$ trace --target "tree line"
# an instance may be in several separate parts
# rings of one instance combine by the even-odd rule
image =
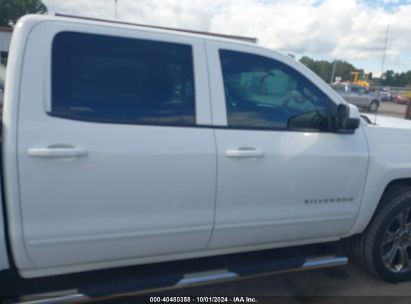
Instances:
[[[379,79],[379,83],[382,85],[387,86],[398,86],[400,87],[411,86],[411,70],[410,70],[406,72],[397,73],[391,70],[389,70],[384,73],[384,77],[383,79]]]
[[[391,70],[387,70],[381,78],[373,77],[371,72],[370,80],[373,85],[390,86],[396,86],[400,87],[411,86],[411,70],[404,72],[398,73]],[[328,61],[324,60],[315,60],[307,56],[303,56],[299,61],[305,65],[309,68],[325,81],[328,83],[331,82],[332,71],[333,67],[333,62]],[[352,77],[351,72],[358,71],[364,72],[364,70],[356,67],[352,64],[346,61],[337,60],[336,63],[334,77],[341,77],[343,81],[349,81]]]
[[[43,13],[47,12],[47,7],[39,0],[0,0],[0,26],[7,27],[14,26],[19,18],[27,14]]]
[[[0,0],[0,26],[10,27],[15,25],[18,19],[25,14],[41,13],[47,13],[47,7],[43,4],[41,0]],[[411,86],[411,70],[405,72],[397,73],[391,70],[389,70],[384,73],[382,78],[376,78],[370,77],[372,84],[386,86]],[[326,82],[332,82],[331,77],[332,77],[333,63],[325,60],[315,60],[304,55],[299,61],[312,70]],[[343,81],[351,80],[351,72],[356,71],[363,71],[347,61],[336,60],[334,77],[337,76],[341,77]]]

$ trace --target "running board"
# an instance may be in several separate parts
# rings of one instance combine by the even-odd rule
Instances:
[[[223,269],[219,271],[204,272],[188,274],[175,285],[175,287],[186,287],[209,283],[212,283],[222,281],[226,281],[241,278],[246,278],[258,276],[271,275],[283,273],[317,269],[334,267],[348,265],[348,258],[341,256],[324,256],[326,257],[321,257],[306,259],[300,267],[277,269],[268,269],[252,272],[248,272],[244,274],[234,272]]]
[[[179,288],[183,288],[205,284],[276,274],[290,272],[342,266],[348,264],[348,258],[344,256],[322,256],[311,258],[291,258],[271,260],[257,255],[255,259],[248,257],[247,262],[228,258],[224,260],[225,268],[195,272],[181,273],[173,278],[179,278],[173,282],[164,280],[164,276],[168,276],[167,272],[159,273],[157,278],[158,284],[153,284],[139,289],[138,284],[129,290],[116,293],[113,292],[108,294],[104,284],[99,287],[101,293],[97,292],[95,287],[86,286],[75,289],[58,292],[38,294],[34,294],[21,297],[14,303],[37,304],[60,303],[80,303],[91,299],[98,300],[99,298],[106,300],[112,297],[127,296],[131,296],[149,292]],[[130,280],[123,282],[116,278],[116,284],[120,284],[130,285]],[[136,276],[135,281],[141,280],[141,277]],[[149,272],[143,275],[150,276]],[[112,285],[108,289],[113,290]]]

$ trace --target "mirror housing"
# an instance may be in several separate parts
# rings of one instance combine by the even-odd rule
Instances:
[[[337,131],[353,131],[359,127],[360,123],[360,117],[358,109],[354,105],[342,103],[337,106],[336,121],[336,127]]]

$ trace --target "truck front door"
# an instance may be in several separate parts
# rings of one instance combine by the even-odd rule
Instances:
[[[284,58],[266,51],[244,46],[240,47],[224,43],[208,42],[208,50],[212,80],[212,103],[217,112],[213,112],[218,153],[218,181],[216,219],[210,248],[238,247],[256,245],[299,243],[336,237],[348,232],[358,211],[367,170],[368,148],[361,128],[352,134],[338,134],[331,130],[330,110],[332,100],[298,69],[300,67],[288,59],[289,63],[284,63]]]

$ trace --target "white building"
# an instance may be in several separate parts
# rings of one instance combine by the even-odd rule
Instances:
[[[12,28],[6,27],[0,27],[0,63],[6,65],[8,57],[9,48],[11,39],[12,32]]]

